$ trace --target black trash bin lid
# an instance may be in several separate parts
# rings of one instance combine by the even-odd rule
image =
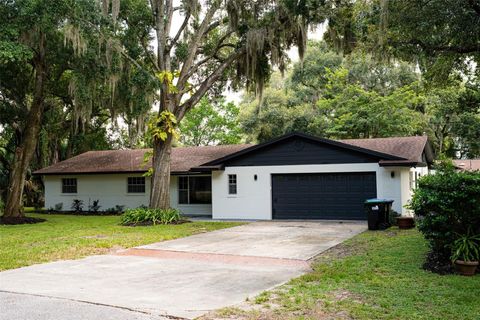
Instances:
[[[372,199],[367,199],[365,202],[365,204],[379,204],[388,203],[392,203],[395,201],[390,199],[384,199],[374,198]]]

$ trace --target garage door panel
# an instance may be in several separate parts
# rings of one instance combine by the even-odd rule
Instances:
[[[274,219],[365,219],[363,204],[366,199],[376,197],[376,176],[375,172],[363,172],[359,173],[324,173],[292,174],[272,175],[272,210]]]

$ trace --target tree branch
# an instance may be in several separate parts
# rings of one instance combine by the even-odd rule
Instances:
[[[206,13],[204,18],[199,28],[196,33],[196,36],[191,41],[187,51],[188,55],[185,61],[182,66],[179,78],[177,84],[177,86],[181,91],[187,80],[186,76],[197,54],[197,51],[201,41],[209,25],[211,20],[218,9],[222,1],[218,0],[211,4],[209,9]]]
[[[178,112],[176,115],[177,119],[180,121],[188,110],[195,106],[211,87],[222,75],[226,68],[232,64],[236,60],[245,53],[246,49],[244,47],[231,54],[223,63],[219,65],[217,69],[210,74],[202,83],[197,91],[178,108]]]
[[[188,24],[191,14],[188,12],[185,16],[184,20],[182,24],[177,32],[175,36],[169,45],[167,51],[168,54],[174,46],[175,46],[184,30]]]
[[[216,48],[214,50],[213,54],[210,55],[196,63],[194,66],[192,66],[186,75],[185,78],[187,80],[204,64],[209,61],[213,58],[218,58],[217,54],[221,48],[226,46],[230,46],[234,47],[233,45],[229,44],[223,44],[223,40],[224,42],[233,32],[233,30],[230,30],[223,36],[222,37],[219,41]]]

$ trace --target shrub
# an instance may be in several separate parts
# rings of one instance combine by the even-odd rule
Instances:
[[[70,208],[76,212],[82,212],[83,210],[83,201],[78,199],[74,199]]]
[[[57,203],[56,205],[55,203],[54,210],[57,211],[62,211],[63,205],[63,203]]]
[[[430,268],[427,264],[425,267],[433,271],[439,271],[448,269],[450,265],[450,260],[454,243],[459,237],[468,233],[471,226],[474,234],[480,233],[480,172],[457,172],[451,164],[443,163],[437,169],[436,173],[422,177],[419,181],[419,186],[414,192],[409,208],[413,210],[417,218],[417,226],[429,243],[431,251],[428,264],[437,266]]]
[[[2,199],[0,197],[0,216],[2,216],[4,212],[4,204]]]
[[[152,225],[161,224],[169,224],[173,223],[178,222],[181,218],[180,212],[176,209],[171,208],[169,209],[161,209],[139,208],[134,209],[127,209],[123,214],[120,222],[124,225],[141,225],[154,224]]]
[[[101,207],[99,204],[99,200],[97,199],[98,200],[94,200],[92,205],[89,205],[89,211],[94,212],[92,213],[97,213]]]

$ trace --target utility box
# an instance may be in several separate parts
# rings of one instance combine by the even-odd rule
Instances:
[[[374,198],[376,199],[369,199],[365,201],[365,209],[367,214],[368,220],[368,230],[383,230],[388,228],[391,226],[390,221],[391,209],[393,200],[385,199],[380,199]]]

